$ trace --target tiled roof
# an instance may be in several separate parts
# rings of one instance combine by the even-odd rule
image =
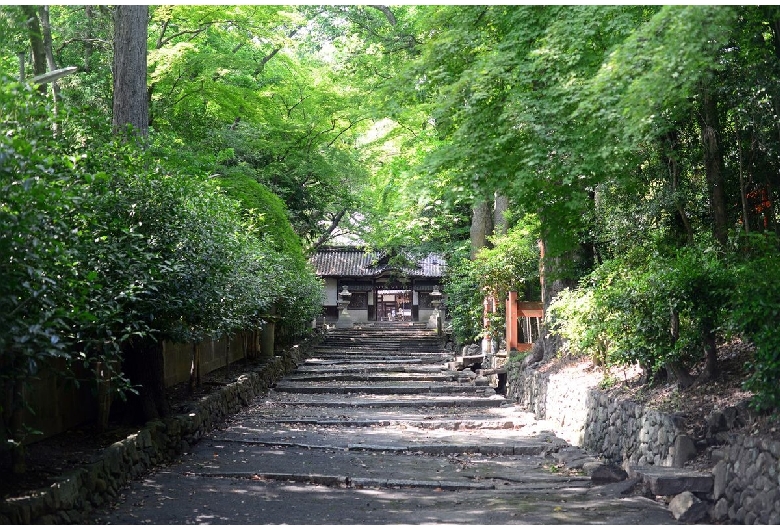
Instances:
[[[311,262],[315,268],[317,275],[323,277],[328,276],[333,277],[337,276],[370,277],[377,276],[386,270],[395,268],[386,264],[386,255],[378,252],[369,252],[353,247],[333,247],[331,248],[323,248],[312,256]],[[417,261],[418,266],[414,269],[405,267],[400,270],[408,276],[438,278],[444,274],[446,264],[443,258],[434,254],[430,254],[421,260]]]

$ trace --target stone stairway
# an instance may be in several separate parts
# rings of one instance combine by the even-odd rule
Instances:
[[[661,524],[674,522],[665,507],[645,497],[630,496],[630,484],[601,490],[583,473],[561,472],[563,455],[587,466],[593,459],[564,452],[569,444],[487,386],[477,386],[474,372],[447,369],[455,354],[445,351],[434,331],[407,324],[329,330],[311,356],[264,397],[259,397],[221,429],[208,434],[182,462],[146,480],[153,492],[128,494],[122,507],[106,520],[115,524],[148,519],[157,524],[212,521],[226,524],[400,524],[444,523],[455,524]],[[170,501],[153,503],[157,498],[182,499],[181,506]]]
[[[418,324],[398,323],[382,323],[348,330],[341,329],[331,330],[315,351],[315,357],[308,359],[295,374],[289,376],[275,386],[275,392],[291,394],[289,399],[299,403],[312,400],[311,395],[319,395],[319,399],[335,407],[354,407],[358,405],[372,407],[429,407],[433,406],[496,407],[506,402],[491,387],[474,385],[474,372],[447,369],[453,353],[442,350],[441,342],[436,333]]]

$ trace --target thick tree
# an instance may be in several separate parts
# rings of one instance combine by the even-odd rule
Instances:
[[[148,5],[119,5],[115,7],[113,102],[113,132],[124,135],[128,133],[128,128],[133,132],[129,133],[144,138],[148,135],[149,115],[147,89],[147,48],[148,26]]]

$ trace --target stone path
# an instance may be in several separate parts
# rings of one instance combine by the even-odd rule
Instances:
[[[427,330],[408,326],[332,331],[310,359],[266,396],[258,399],[222,429],[209,434],[178,462],[130,485],[112,509],[98,512],[94,522],[106,524],[194,524],[413,524],[434,523],[471,524],[674,524],[674,519],[662,504],[631,493],[632,481],[595,486],[584,470],[598,462],[556,436],[550,428],[496,395],[493,388],[475,385],[473,372],[446,371],[451,354],[441,351],[437,337]]]

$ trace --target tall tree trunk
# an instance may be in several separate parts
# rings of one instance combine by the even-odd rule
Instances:
[[[55,62],[52,47],[52,39],[49,12],[49,6],[45,5],[39,7],[39,14],[42,31],[43,44],[45,57],[48,71],[52,71],[57,68]],[[55,101],[55,105],[60,99],[59,88],[57,82],[55,80],[51,83]]]
[[[565,288],[574,286],[577,282],[564,280],[556,273],[563,268],[563,262],[571,256],[551,257],[547,255],[547,246],[543,235],[539,242],[540,254],[540,272],[541,292],[544,314],[547,315],[550,303]],[[547,330],[547,326],[543,325],[540,331],[539,338],[534,344],[529,354],[524,360],[524,366],[555,356],[561,347],[561,340],[559,336],[550,334]]]
[[[113,101],[113,129],[116,134],[127,134],[128,125],[132,128],[132,134],[143,139],[147,138],[149,116],[147,94],[147,48],[148,26],[148,5],[116,5],[115,17]]]
[[[676,380],[678,386],[683,389],[688,388],[693,384],[694,380],[686,368],[680,363],[678,361],[670,360],[665,365],[668,373]],[[680,327],[679,312],[675,309],[671,310],[670,329],[670,333],[672,336],[672,344],[674,345],[679,338],[679,325]]]
[[[52,39],[49,12],[49,5],[39,6],[39,13],[42,30],[44,50],[48,71],[52,71],[57,69],[54,58],[52,47]],[[59,86],[57,81],[52,81],[51,84],[54,103],[53,112],[54,118],[53,126],[53,131],[56,135],[59,130],[57,118],[59,112],[60,96]]]
[[[701,118],[701,136],[704,153],[704,163],[710,198],[711,210],[713,218],[713,234],[716,241],[723,245],[727,243],[728,227],[726,212],[725,189],[725,181],[723,173],[723,158],[717,101],[716,95],[705,88],[702,91]]]
[[[508,230],[508,225],[506,217],[506,213],[508,209],[509,203],[509,198],[497,192],[495,195],[493,217],[493,232],[497,235],[505,235]]]
[[[147,66],[148,5],[116,5],[114,15],[113,110],[113,132],[128,139],[138,139],[143,146],[148,135]],[[139,391],[136,409],[144,421],[167,415],[168,409],[164,380],[164,353],[162,343],[151,339],[142,339],[129,342],[125,352],[125,370],[130,380]]]
[[[471,252],[471,258],[474,259],[478,251],[489,244],[488,238],[493,232],[493,212],[491,202],[485,200],[477,203],[473,206],[472,213],[472,220],[470,230]]]
[[[46,57],[42,32],[37,9],[35,5],[22,5],[21,8],[23,13],[26,18],[26,23],[32,51],[33,72],[35,76],[46,73]],[[46,94],[46,87],[43,83],[39,88],[42,94]]]
[[[747,193],[744,172],[744,167],[742,141],[741,135],[742,131],[739,119],[737,117],[736,126],[736,137],[738,156],[739,188],[740,186],[740,198],[742,210],[743,226],[746,234],[750,233],[750,228],[749,209],[747,199]]]
[[[91,66],[91,61],[93,50],[92,39],[94,38],[93,29],[93,19],[94,17],[92,5],[85,5],[86,31],[86,37],[84,45],[84,72],[90,72]]]
[[[470,230],[470,237],[471,247],[470,256],[473,261],[480,249],[489,244],[488,238],[493,232],[493,223],[494,219],[493,204],[493,200],[484,200],[474,204],[472,211],[472,220]],[[482,341],[482,349],[483,353],[491,353],[493,344],[490,330],[489,329],[489,308],[493,307],[493,298],[486,296],[483,300],[483,326],[486,331],[485,335]]]
[[[711,323],[705,323],[704,326],[705,327],[703,340],[703,344],[705,360],[705,365],[704,369],[699,377],[699,381],[706,382],[715,378],[718,374],[717,347],[717,342],[716,335],[712,327]]]
[[[666,134],[663,155],[668,169],[674,201],[676,211],[685,232],[686,243],[690,246],[694,244],[694,233],[690,221],[683,204],[678,195],[679,187],[680,170],[677,161],[677,156],[678,134],[676,130],[672,130]]]

